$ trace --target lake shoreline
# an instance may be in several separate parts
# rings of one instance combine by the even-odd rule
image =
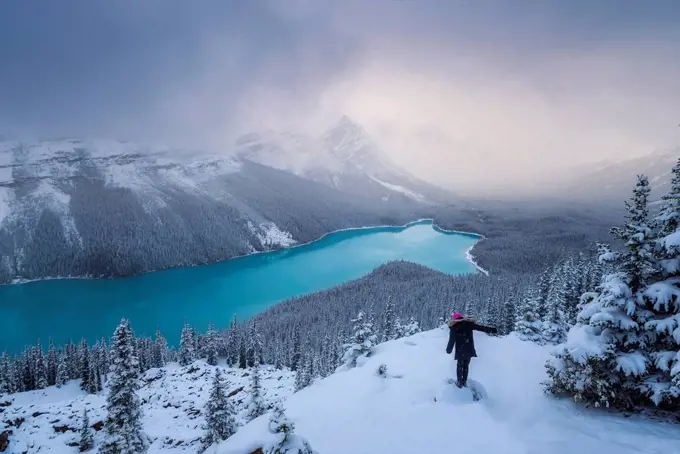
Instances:
[[[207,263],[181,266],[164,268],[123,276],[96,276],[92,275],[72,276],[50,276],[34,279],[15,279],[8,283],[0,284],[0,287],[6,286],[25,285],[46,281],[61,280],[111,280],[131,278],[166,270],[198,267],[218,264],[233,260],[246,258],[260,254],[267,254],[284,251],[292,250],[318,242],[332,235],[345,232],[368,230],[377,232],[392,231],[398,233],[416,225],[431,224],[433,229],[438,232],[445,234],[453,234],[476,238],[480,241],[486,239],[484,235],[472,232],[453,230],[448,230],[438,226],[433,218],[421,218],[402,225],[384,225],[351,227],[335,230],[325,233],[318,238],[310,241],[279,248],[260,251],[255,251],[245,254],[237,255],[224,260]],[[480,266],[472,254],[472,249],[477,245],[475,244],[468,249],[465,253],[465,258],[480,272],[488,276],[489,272]]]

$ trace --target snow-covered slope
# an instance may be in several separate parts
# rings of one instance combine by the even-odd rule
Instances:
[[[680,452],[680,429],[678,425],[645,418],[585,409],[565,400],[557,400],[544,394],[540,383],[546,378],[544,366],[550,348],[519,340],[515,335],[499,338],[475,333],[478,356],[471,362],[470,379],[482,383],[488,395],[485,400],[474,402],[467,390],[460,390],[448,382],[455,374],[455,361],[445,351],[449,330],[439,328],[378,345],[370,357],[361,359],[357,368],[337,372],[294,394],[294,373],[263,366],[262,379],[265,402],[283,401],[287,416],[294,422],[296,433],[309,441],[319,454],[399,454],[456,452],[483,454],[565,454],[569,453],[598,454],[613,452],[620,454],[647,453],[670,454]],[[250,371],[206,364],[201,360],[182,368],[174,363],[160,369],[151,369],[143,377],[139,393],[143,404],[144,430],[153,440],[148,454],[197,452],[204,422],[204,407],[216,366],[224,370],[240,422],[244,424],[250,389]],[[78,429],[84,408],[88,409],[91,424],[97,429],[105,416],[106,391],[97,395],[86,395],[73,380],[65,387],[0,396],[0,432],[11,429],[9,453],[36,453],[69,454],[77,452]],[[208,454],[249,454],[279,438],[268,431],[269,413],[239,428],[231,438],[210,448]],[[381,364],[386,366],[386,375],[378,376],[377,370]],[[94,442],[100,442],[104,434],[97,431]]]
[[[547,348],[521,341],[514,336],[494,338],[479,333],[475,334],[478,357],[472,360],[469,378],[479,381],[487,389],[488,399],[474,403],[469,393],[446,382],[455,375],[455,361],[444,352],[449,330],[438,329],[379,345],[361,367],[337,373],[291,396],[286,403],[286,413],[295,424],[296,433],[307,439],[315,450],[324,454],[369,454],[382,453],[399,454],[456,452],[481,454],[574,453],[590,454],[612,452],[620,454],[680,452],[680,430],[678,426],[633,416],[629,418],[600,411],[585,410],[568,401],[556,400],[543,394],[540,382],[545,379],[544,364],[548,356]],[[264,415],[242,428],[231,438],[217,446],[214,452],[220,454],[249,454],[259,447],[272,442],[274,436],[267,431],[268,416]],[[376,372],[381,363],[387,365],[387,377],[379,377]]]
[[[657,200],[668,191],[670,182],[671,170],[680,156],[680,149],[667,152],[657,152],[643,157],[613,162],[609,161],[593,166],[582,167],[565,173],[561,181],[556,181],[556,186],[551,190],[559,195],[582,200],[605,199],[621,201],[629,197],[636,182],[637,175],[642,174],[648,177],[651,188],[651,200]]]
[[[223,369],[229,392],[234,394],[231,398],[237,412],[237,422],[244,424],[247,412],[250,372],[242,369],[235,369],[222,366],[210,366],[203,361],[196,361],[192,366],[180,367],[174,362],[163,368],[149,370],[142,378],[142,385],[139,395],[143,403],[143,421],[145,433],[151,438],[152,444],[149,453],[196,453],[199,446],[204,422],[203,412],[210,390],[215,367]],[[106,395],[102,393],[95,395],[88,394],[80,390],[78,382],[74,380],[61,388],[50,387],[40,391],[33,391],[5,396],[0,400],[8,404],[0,415],[2,431],[11,430],[9,453],[35,453],[68,454],[78,452],[79,431],[83,410],[87,409],[90,422],[95,429],[95,444],[104,437],[99,424],[106,418]],[[263,366],[261,370],[263,397],[269,401],[284,399],[293,394],[293,373]]]
[[[312,137],[302,134],[280,133],[269,131],[241,136],[236,143],[236,155],[246,159],[293,173],[343,191],[385,201],[395,198],[417,203],[431,204],[452,202],[453,195],[442,189],[424,182],[395,165],[363,128],[344,115],[339,121],[319,137]]]

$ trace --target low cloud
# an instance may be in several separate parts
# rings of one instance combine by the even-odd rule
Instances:
[[[236,134],[263,127],[317,133],[345,113],[366,127],[393,159],[424,178],[457,189],[495,193],[533,191],[533,185],[563,173],[565,168],[602,160],[637,156],[677,144],[680,130],[677,107],[680,103],[680,44],[678,28],[673,21],[680,9],[674,2],[659,1],[653,9],[637,2],[604,0],[596,5],[580,0],[559,5],[520,0],[487,2],[420,0],[335,1],[265,0],[258,2],[208,1],[193,5],[175,1],[107,4],[75,1],[67,7],[36,6],[30,2],[0,6],[0,41],[11,44],[0,51],[0,96],[0,121],[6,131],[38,135],[91,135],[186,144],[228,151]]]

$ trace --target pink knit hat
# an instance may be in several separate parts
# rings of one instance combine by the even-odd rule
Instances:
[[[452,315],[453,320],[463,319],[463,315],[457,312],[453,312]]]

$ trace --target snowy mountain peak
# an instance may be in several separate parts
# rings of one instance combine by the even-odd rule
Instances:
[[[386,202],[431,203],[438,201],[448,201],[448,194],[439,188],[426,184],[397,166],[381,149],[364,128],[344,114],[339,120],[318,137],[287,132],[280,133],[269,130],[246,134],[236,140],[236,155],[242,158],[289,172],[343,191]]]
[[[378,146],[369,135],[362,127],[355,123],[348,116],[343,116],[339,121],[328,129],[324,134],[322,140],[329,149],[331,153],[341,161],[371,173],[379,173],[386,168],[393,172],[396,168],[380,150]]]

